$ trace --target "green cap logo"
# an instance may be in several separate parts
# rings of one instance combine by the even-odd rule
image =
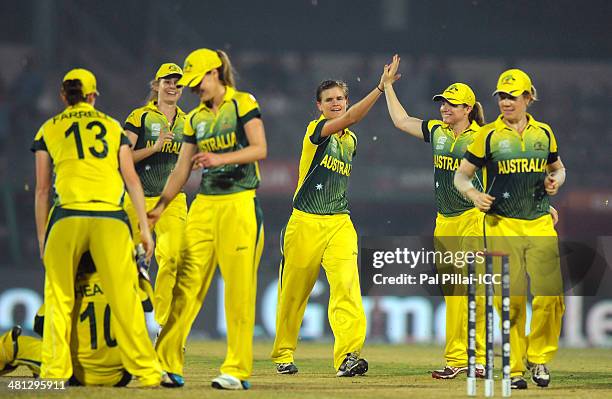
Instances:
[[[512,84],[512,83],[517,80],[510,74],[505,76],[502,79],[502,84]]]

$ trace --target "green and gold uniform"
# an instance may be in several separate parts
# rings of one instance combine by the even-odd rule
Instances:
[[[194,320],[199,312],[217,266],[219,265],[225,288],[225,307],[228,350],[220,372],[243,380],[248,379],[252,370],[252,343],[255,318],[257,271],[263,247],[263,215],[255,192],[260,180],[257,162],[241,165],[227,165],[203,170],[199,193],[191,205],[188,215],[181,263],[178,268],[172,308],[167,321],[158,337],[156,349],[164,370],[176,374],[183,375],[184,357],[183,348]],[[226,86],[226,95],[216,114],[205,104],[200,105],[188,114],[184,130],[183,142],[196,145],[199,151],[220,153],[236,151],[249,145],[243,126],[253,119],[261,117],[258,104],[253,96]]]
[[[299,179],[293,202],[293,211],[281,237],[281,249],[283,256],[280,267],[279,276],[275,342],[271,356],[275,363],[293,363],[293,355],[297,345],[299,331],[309,296],[316,281],[321,265],[325,270],[330,286],[330,296],[328,308],[328,317],[335,338],[334,349],[334,368],[338,369],[348,353],[361,351],[365,340],[366,320],[361,297],[357,261],[357,235],[351,220],[346,194],[357,142],[355,134],[347,129],[326,137],[321,137],[322,129],[327,120],[323,116],[309,123],[304,137],[299,170]]]
[[[121,354],[115,337],[110,307],[102,289],[100,281],[90,256],[86,252],[81,261],[76,280],[76,298],[72,321],[71,353],[74,373],[70,380],[71,385],[83,385],[124,386],[128,384],[132,377],[125,369],[121,360]],[[41,339],[27,336],[19,336],[17,342],[17,350],[14,361],[8,364],[13,367],[26,366],[36,375],[40,375],[41,355]],[[43,304],[36,314],[35,331],[42,335],[44,331],[40,329],[44,324],[45,305]],[[152,307],[149,298],[141,292],[143,299],[142,306],[145,311],[151,311]],[[10,342],[10,331],[0,338],[0,342]]]
[[[82,102],[66,109],[44,123],[36,135],[32,150],[48,152],[54,165],[56,199],[48,221],[43,260],[46,272],[44,300],[46,311],[43,340],[41,378],[69,379],[73,374],[70,346],[72,313],[75,301],[75,278],[79,262],[83,254],[89,250],[96,266],[102,287],[116,323],[114,329],[121,353],[121,361],[129,373],[139,378],[143,385],[158,385],[161,379],[161,368],[157,360],[146,329],[143,310],[137,293],[138,281],[128,220],[122,208],[124,185],[119,169],[119,150],[121,145],[130,145],[118,122],[86,103]]]
[[[522,375],[525,369],[524,358],[533,363],[543,364],[551,360],[557,350],[564,306],[557,237],[549,211],[549,199],[544,187],[547,165],[558,161],[557,143],[551,128],[527,114],[528,121],[522,135],[505,124],[501,116],[495,121],[482,127],[476,135],[474,141],[468,148],[465,158],[473,164],[485,170],[485,188],[495,199],[490,211],[485,217],[484,231],[489,249],[510,253],[511,285],[512,294],[510,310],[511,376]],[[525,337],[526,305],[526,273],[529,277],[532,296],[532,318],[529,337]]]
[[[466,198],[454,187],[454,174],[480,126],[474,121],[457,137],[450,126],[439,120],[425,120],[422,124],[423,141],[431,143],[433,155],[435,196],[437,209],[436,223],[434,233],[436,250],[443,252],[450,251],[473,250],[478,248],[465,248],[469,243],[463,241],[463,237],[482,237],[482,213]],[[447,365],[453,367],[466,367],[468,362],[467,353],[467,297],[458,293],[445,292],[446,314],[446,332],[445,357]],[[476,352],[476,363],[485,364],[484,335],[484,316],[479,312],[477,319]],[[472,183],[481,190],[482,174],[480,170]],[[478,296],[479,305],[484,304],[483,298]],[[453,265],[450,271],[455,273],[459,271]],[[438,272],[443,272],[441,267]]]
[[[173,140],[163,144],[161,151],[139,161],[135,166],[143,186],[147,211],[151,210],[157,203],[168,177],[176,164],[182,143],[185,118],[185,113],[177,106],[175,119],[169,122],[166,117],[159,109],[155,101],[151,101],[145,106],[134,110],[128,117],[124,125],[124,129],[139,135],[133,150],[137,150],[153,146],[163,131],[170,130],[174,135]],[[172,298],[172,291],[176,281],[176,272],[183,240],[187,213],[187,203],[185,193],[180,193],[168,206],[154,227],[156,238],[155,256],[158,264],[158,271],[155,283],[155,313],[156,321],[161,325],[165,324],[170,309]],[[126,198],[125,209],[133,229],[134,242],[138,243],[140,239],[136,212],[130,200]]]

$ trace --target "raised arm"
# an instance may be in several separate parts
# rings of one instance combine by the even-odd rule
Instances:
[[[458,169],[455,173],[454,180],[454,184],[458,191],[463,194],[466,198],[470,199],[478,209],[484,212],[489,211],[495,199],[496,198],[488,194],[479,191],[472,185],[472,180],[478,167],[466,159],[463,159]]]
[[[422,128],[422,120],[409,115],[399,101],[393,88],[394,79],[392,78],[396,75],[400,60],[399,56],[395,55],[394,60],[389,69],[385,69],[384,80],[384,89],[388,110],[395,127],[420,139],[424,139]]]
[[[325,123],[321,132],[321,137],[327,137],[348,127],[358,122],[364,118],[383,92],[384,90],[384,79],[389,69],[394,69],[395,73],[399,65],[399,57],[396,55],[390,65],[385,65],[384,69],[377,87],[375,88],[361,100],[349,108],[345,114],[337,118],[329,120]],[[401,76],[394,73],[392,76],[393,81],[397,80]]]

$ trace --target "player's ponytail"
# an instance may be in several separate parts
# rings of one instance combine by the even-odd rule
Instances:
[[[220,50],[216,50],[216,51],[222,62],[222,66],[218,68],[219,76],[219,80],[226,86],[235,87],[235,72],[232,66],[228,56],[224,51]]]
[[[468,118],[470,122],[474,121],[480,126],[482,126],[486,124],[484,113],[484,110],[480,102],[475,102],[474,107],[473,105],[472,109],[468,115]]]
[[[85,102],[86,99],[83,93],[82,84],[81,80],[75,79],[67,80],[62,83],[61,91],[65,98],[68,105],[72,106],[77,104],[80,102]]]
[[[149,84],[150,88],[150,92],[146,100],[146,104],[147,104],[152,101],[156,101],[158,100],[159,92],[159,81],[157,80],[151,80]]]

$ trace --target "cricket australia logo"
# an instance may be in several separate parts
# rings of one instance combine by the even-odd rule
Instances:
[[[161,124],[159,123],[152,123],[151,126],[151,136],[154,137],[159,137],[161,129]]]
[[[457,93],[459,91],[459,87],[458,89],[457,85],[454,84],[447,88],[449,89],[445,90],[448,92],[452,92]]]
[[[534,143],[534,150],[537,151],[545,151],[545,148],[543,143],[539,141]]]
[[[502,78],[502,84],[507,85],[509,85],[513,83],[516,79],[514,78],[512,74],[508,74]]]

